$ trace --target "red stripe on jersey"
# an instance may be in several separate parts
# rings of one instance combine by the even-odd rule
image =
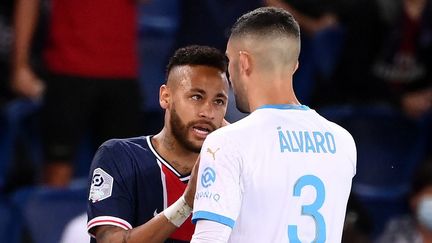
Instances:
[[[165,175],[166,182],[167,198],[167,202],[168,206],[172,205],[183,193],[187,185],[187,184],[183,182],[169,169],[165,166],[162,166],[162,170]],[[191,215],[169,238],[179,240],[186,241],[190,241],[195,228],[191,221]]]
[[[90,224],[88,226],[89,229],[93,227],[95,224],[102,223],[113,223],[118,224],[122,226],[127,229],[132,229],[129,226],[121,222],[114,220],[98,220],[94,221]]]

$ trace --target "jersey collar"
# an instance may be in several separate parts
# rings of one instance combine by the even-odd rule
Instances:
[[[190,173],[189,175],[183,175],[181,174],[167,161],[157,152],[153,145],[151,141],[151,137],[153,136],[146,136],[146,140],[150,149],[153,153],[159,162],[161,163],[171,171],[182,181],[188,181],[190,177]]]
[[[310,108],[308,106],[304,105],[284,104],[267,104],[269,105],[264,105],[257,108],[258,109],[269,109],[267,108],[273,109],[290,110],[310,110]]]

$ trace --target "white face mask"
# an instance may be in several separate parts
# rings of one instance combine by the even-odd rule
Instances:
[[[421,198],[417,208],[417,217],[420,223],[421,224],[428,229],[432,231],[432,196],[425,196]]]

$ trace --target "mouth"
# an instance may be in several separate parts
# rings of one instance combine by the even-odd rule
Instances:
[[[208,124],[196,124],[192,126],[192,129],[195,135],[200,138],[204,138],[203,139],[215,129],[210,125]]]

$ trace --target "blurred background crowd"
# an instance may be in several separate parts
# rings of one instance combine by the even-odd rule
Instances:
[[[177,48],[192,44],[213,46],[224,52],[231,26],[240,15],[259,6],[275,6],[287,9],[295,16],[302,30],[302,48],[299,68],[294,77],[294,87],[301,102],[316,110],[329,120],[337,122],[351,132],[357,144],[358,164],[347,212],[343,242],[432,242],[432,2],[428,0],[141,0],[90,0],[61,1],[57,0],[2,0],[0,4],[0,242],[59,242],[69,221],[85,212],[88,195],[87,184],[88,171],[94,152],[101,143],[107,139],[154,134],[163,126],[163,111],[159,106],[159,87],[165,80],[165,67],[169,57]],[[231,98],[226,119],[232,123],[247,115],[238,113]]]

